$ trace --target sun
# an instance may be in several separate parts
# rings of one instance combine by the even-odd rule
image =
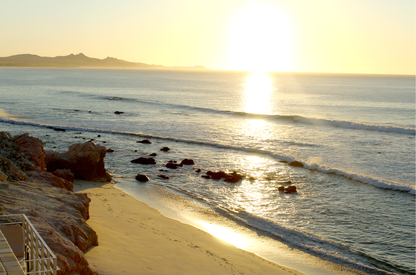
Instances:
[[[271,5],[263,4],[252,4],[247,6],[237,14],[231,24],[230,33],[230,68],[234,70],[243,70],[259,72],[276,71],[291,71],[291,28],[287,17],[280,11]]]

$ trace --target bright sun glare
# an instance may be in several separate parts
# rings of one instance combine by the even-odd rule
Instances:
[[[272,112],[270,102],[273,90],[273,82],[271,78],[268,74],[256,72],[257,73],[251,73],[247,78],[244,87],[245,102],[244,111],[248,113],[265,114],[269,114]]]
[[[272,6],[261,4],[252,4],[243,9],[235,18],[232,23],[230,37],[230,45],[231,69],[238,70],[245,70],[258,72],[275,71],[287,71],[291,70],[290,46],[291,38],[291,30],[287,18],[278,10]]]

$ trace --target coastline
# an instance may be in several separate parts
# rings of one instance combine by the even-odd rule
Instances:
[[[99,245],[89,249],[85,255],[91,267],[103,275],[116,274],[254,274],[304,274],[304,273],[273,263],[254,254],[238,248],[190,225],[165,217],[157,210],[152,208],[120,190],[111,183],[104,184],[95,182],[75,181],[74,186],[76,192],[87,193],[92,200],[90,206],[90,218],[87,223],[96,231],[99,237]]]

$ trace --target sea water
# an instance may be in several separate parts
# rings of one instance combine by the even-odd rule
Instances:
[[[277,240],[291,249],[368,273],[381,273],[415,274],[415,78],[405,76],[267,73],[200,71],[170,71],[1,68],[0,73],[0,129],[16,134],[28,132],[44,141],[48,150],[66,151],[70,144],[91,140],[115,151],[106,155],[106,168],[121,182],[116,186],[132,194],[149,194],[162,201],[172,195],[176,201],[188,201],[188,212],[203,208],[246,229],[271,240]],[[210,170],[230,172],[235,171],[246,176],[242,181],[235,184],[200,177]],[[163,166],[170,160],[180,161],[185,158],[192,158],[196,164],[173,170]],[[157,152],[156,165],[132,164],[130,160]],[[298,193],[287,194],[278,190],[278,186],[297,186]],[[137,173],[149,175],[150,181],[143,184],[133,180]],[[303,168],[288,165],[294,161],[302,162]],[[136,143],[147,138],[152,144]],[[169,152],[159,151],[166,146],[170,148]],[[170,179],[163,179],[159,175],[166,175]]]

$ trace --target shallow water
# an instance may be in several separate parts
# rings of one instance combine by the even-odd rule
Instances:
[[[372,273],[382,270],[404,274],[414,274],[415,248],[415,108],[414,77],[293,74],[257,75],[226,72],[185,72],[63,69],[0,69],[0,107],[3,111],[0,127],[13,133],[29,132],[45,141],[48,149],[65,151],[70,144],[91,139],[116,151],[106,156],[106,168],[120,177],[132,178],[138,173],[145,173],[152,179],[145,186],[181,194],[204,205],[216,213],[244,227],[312,255]],[[234,184],[200,178],[207,170],[231,172],[235,170],[247,177],[241,182]],[[173,170],[164,167],[168,160],[180,160],[191,157],[197,165]],[[157,153],[157,165],[145,166],[129,163],[132,159],[153,153]],[[298,187],[298,194],[286,194],[277,190],[278,185],[287,185],[288,180]],[[296,161],[303,162],[304,168],[293,167],[281,161]],[[143,188],[137,182],[124,183],[124,189]],[[143,138],[151,139],[152,145],[136,143]],[[172,149],[167,153],[159,151],[164,145]],[[64,128],[67,132],[55,132],[52,127]],[[169,175],[169,181],[158,178],[160,174]],[[122,115],[115,115],[114,111],[123,111]],[[195,172],[196,167],[202,169],[201,173]]]

